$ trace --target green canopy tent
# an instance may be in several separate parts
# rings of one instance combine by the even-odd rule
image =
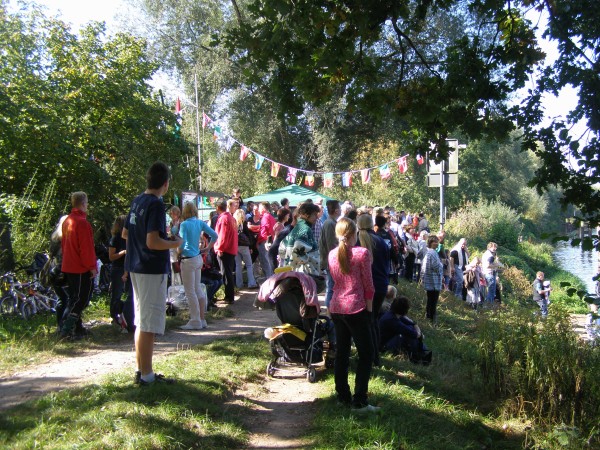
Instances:
[[[244,198],[244,202],[250,201],[257,202],[265,201],[270,202],[276,202],[280,203],[282,198],[287,198],[289,201],[289,205],[293,207],[306,200],[311,199],[315,202],[321,198],[324,206],[327,200],[332,200],[333,198],[327,196],[303,187],[293,184],[292,184],[276,190],[248,198]]]

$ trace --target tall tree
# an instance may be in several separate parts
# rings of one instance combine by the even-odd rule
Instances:
[[[6,194],[21,195],[35,171],[37,185],[40,189],[56,181],[57,208],[62,208],[71,191],[86,190],[94,204],[93,211],[106,210],[106,216],[123,212],[134,194],[144,187],[144,171],[149,161],[161,159],[175,167],[176,179],[187,144],[173,134],[175,119],[173,113],[154,98],[148,82],[159,65],[147,56],[145,41],[126,34],[106,36],[103,24],[93,23],[83,28],[78,36],[73,34],[63,22],[45,17],[35,8],[24,12],[8,13],[4,4],[0,5],[0,102],[0,190]]]
[[[222,38],[234,61],[242,66],[246,81],[251,85],[266,85],[279,102],[281,117],[292,121],[304,113],[306,105],[323,106],[343,93],[347,112],[379,119],[393,116],[399,133],[414,130],[413,153],[426,151],[432,141],[438,143],[433,152],[439,158],[446,155],[445,138],[457,129],[470,138],[506,136],[518,124],[524,131],[523,147],[538,153],[541,163],[534,181],[540,190],[557,183],[565,189],[563,202],[579,204],[587,214],[600,210],[600,195],[590,187],[598,180],[598,143],[597,96],[591,93],[598,91],[598,23],[596,9],[592,0],[557,0],[550,2],[539,0],[441,0],[393,1],[369,0],[358,2],[351,0],[253,0],[242,23]],[[569,83],[581,88],[579,103],[565,123],[557,122],[542,129],[541,98],[545,92],[555,92]],[[551,18],[545,34],[559,43],[560,56],[553,68],[542,68],[543,55],[537,43],[534,26],[524,16],[526,9],[547,10]],[[507,102],[539,67],[538,86],[521,105],[510,108]],[[587,117],[589,141],[584,144],[569,135],[569,121]],[[572,168],[565,164],[570,154],[581,163]]]

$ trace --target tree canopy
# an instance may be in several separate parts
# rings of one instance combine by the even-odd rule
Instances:
[[[101,217],[103,209],[109,221],[116,214],[125,212],[133,196],[145,187],[145,170],[153,160],[161,159],[173,166],[177,175],[188,144],[173,134],[175,118],[172,112],[155,97],[148,82],[159,65],[147,55],[145,40],[122,33],[107,37],[102,23],[90,23],[75,36],[61,20],[46,17],[36,8],[9,14],[3,1],[0,5],[0,172],[0,190],[6,195],[22,195],[34,175],[37,189],[41,190],[53,183],[56,188],[54,205],[55,221],[67,204],[69,192],[85,190],[94,206],[94,214]],[[42,198],[39,192],[31,198]]]
[[[226,46],[249,86],[264,86],[274,98],[281,117],[287,122],[294,122],[309,107],[320,107],[336,99],[342,100],[345,116],[360,117],[363,123],[392,119],[398,137],[409,129],[414,133],[410,146],[414,153],[427,151],[431,142],[438,143],[432,153],[440,158],[446,155],[445,138],[458,131],[467,138],[504,137],[517,126],[523,131],[522,147],[536,153],[541,160],[532,183],[541,191],[554,184],[564,188],[563,202],[577,204],[585,214],[595,214],[600,204],[600,194],[592,188],[598,181],[598,86],[598,23],[595,3],[590,0],[558,0],[550,2],[538,0],[441,0],[393,1],[369,0],[358,2],[351,0],[253,0],[237,18],[237,25],[220,36],[220,42]],[[569,84],[580,90],[579,103],[563,120],[556,119],[548,125],[544,124],[542,97]],[[545,12],[549,18],[544,34],[558,45],[559,57],[551,66],[544,67],[544,57],[536,38],[536,26],[524,16],[530,10]],[[527,79],[535,75],[536,85],[517,106],[509,105],[516,91],[526,86]],[[587,122],[586,141],[569,133],[570,127],[581,118]],[[571,156],[577,161],[569,165]],[[231,2],[239,10],[238,2]]]

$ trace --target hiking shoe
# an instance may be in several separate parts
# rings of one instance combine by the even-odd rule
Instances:
[[[149,386],[155,384],[174,384],[176,380],[169,378],[165,377],[163,374],[155,373],[155,377],[154,381],[150,382],[145,381],[141,378],[141,374],[140,373],[140,378],[139,385],[142,386]]]
[[[377,407],[369,404],[368,405],[360,407],[356,406],[352,407],[351,410],[352,412],[361,414],[374,413],[378,413],[381,411],[381,407]]]

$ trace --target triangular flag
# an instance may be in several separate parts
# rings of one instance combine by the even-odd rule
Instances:
[[[210,119],[205,113],[203,113],[203,117],[202,126],[204,129],[211,121],[212,123],[212,119]]]
[[[379,169],[381,177],[382,180],[386,180],[390,178],[391,176],[391,172],[389,168],[388,164],[385,164],[381,166],[380,165]]]
[[[304,181],[305,186],[309,186],[310,187],[314,186],[315,179],[314,174],[314,172],[313,172],[306,174]]]
[[[221,134],[221,130],[220,126],[216,125],[213,130],[213,137],[215,141],[219,138]]]
[[[361,179],[363,184],[367,184],[370,183],[371,180],[370,175],[370,169],[362,169],[361,172]]]
[[[265,158],[263,156],[256,154],[255,155],[256,160],[255,163],[255,169],[258,170],[261,168]]]
[[[333,186],[333,174],[331,173],[325,173],[323,176],[323,181],[324,187],[328,188],[332,188]]]
[[[408,157],[404,156],[398,159],[398,168],[400,173],[402,174],[406,172],[407,170],[407,158]]]
[[[421,154],[417,154],[416,159],[418,164],[421,165],[424,163],[424,158]]]
[[[296,181],[296,177],[297,171],[298,169],[290,167],[288,167],[288,173],[286,179],[287,182],[291,183],[295,183]]]
[[[305,172],[300,171],[296,178],[296,183],[299,187],[300,186],[303,184],[306,174],[305,176]]]
[[[240,160],[243,161],[246,159],[250,152],[250,151],[246,146],[242,145],[241,147],[240,156]]]
[[[235,139],[232,137],[228,135],[225,140],[224,145],[226,149],[228,152],[232,150],[231,149],[235,142]]]
[[[342,174],[342,186],[345,187],[350,187],[352,183],[352,172],[346,172]]]
[[[273,177],[277,177],[280,168],[280,164],[273,162],[272,161],[271,168],[271,176]]]

